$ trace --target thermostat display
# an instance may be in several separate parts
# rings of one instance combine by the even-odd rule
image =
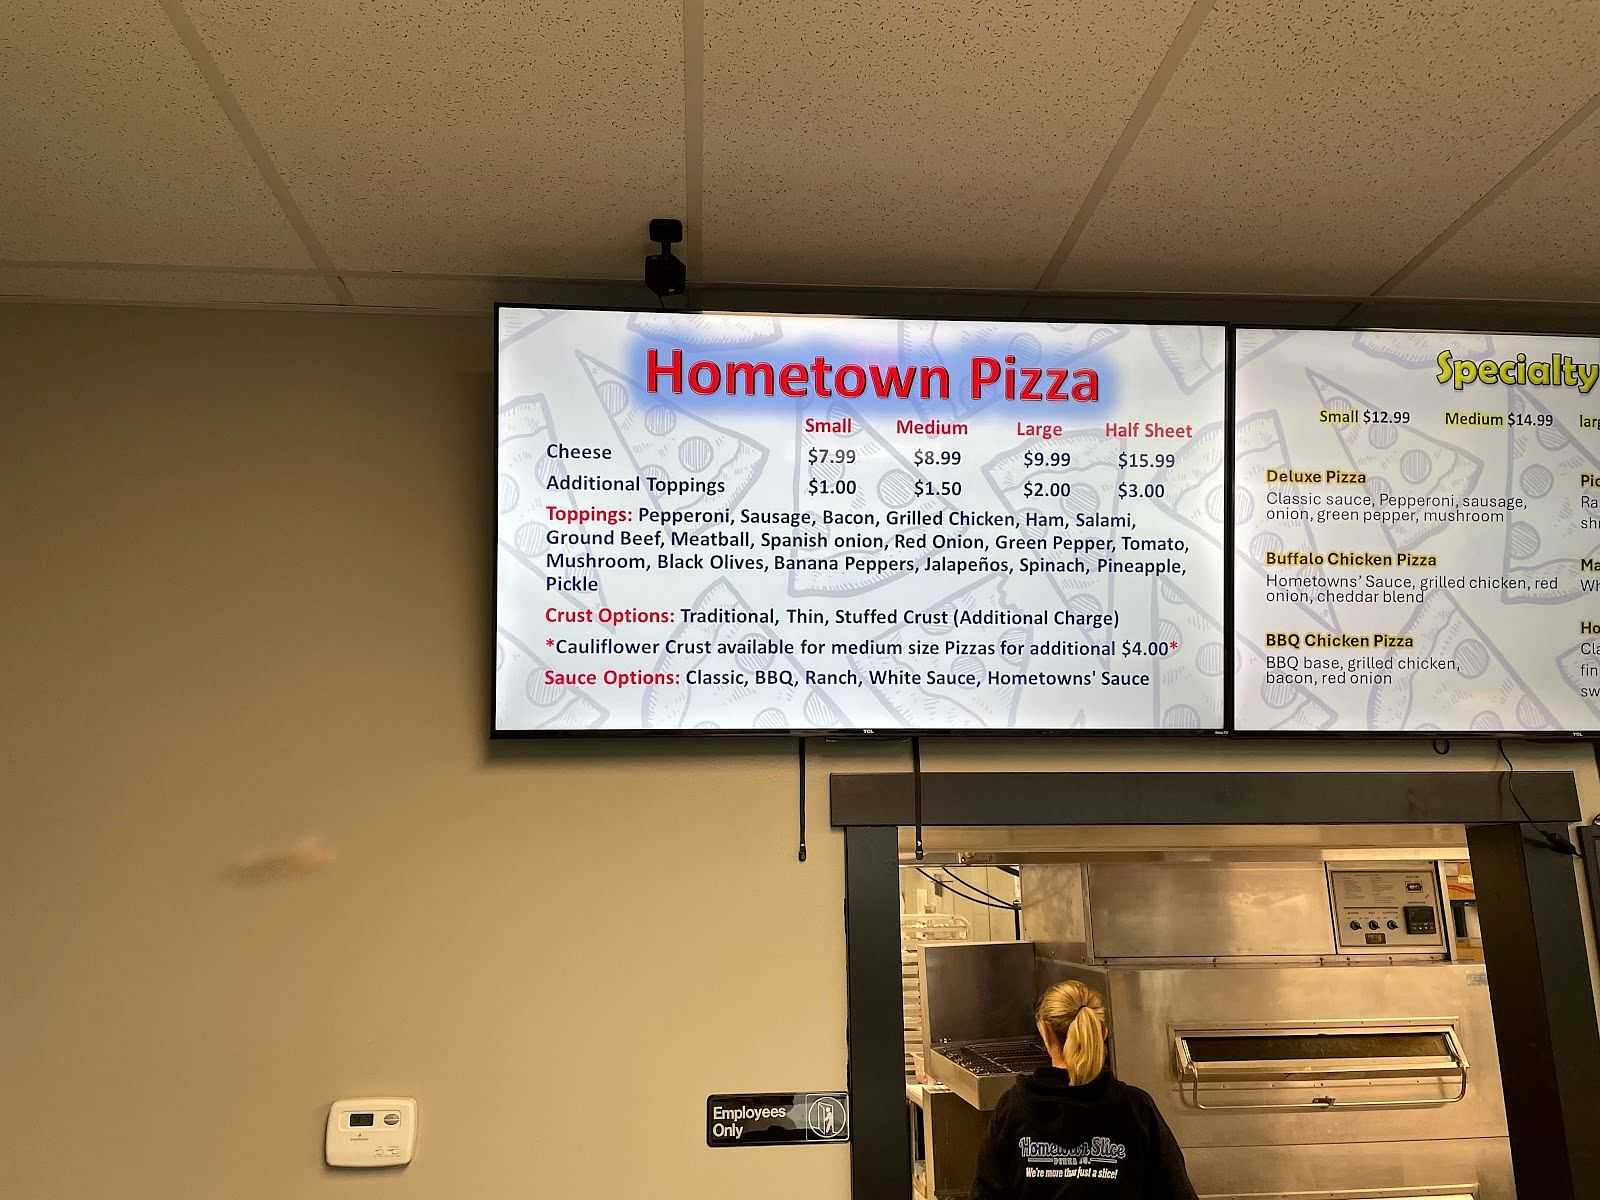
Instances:
[[[337,1101],[330,1107],[325,1136],[325,1161],[331,1167],[376,1167],[401,1166],[410,1162],[414,1154],[417,1129],[417,1101],[413,1098],[356,1098]]]

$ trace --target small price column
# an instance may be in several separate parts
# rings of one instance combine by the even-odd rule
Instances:
[[[859,450],[851,445],[815,444],[805,448],[803,499],[818,500],[825,506],[830,497],[856,496],[860,494],[859,483],[855,471],[859,461]]]

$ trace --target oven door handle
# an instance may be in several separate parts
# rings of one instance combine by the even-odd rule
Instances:
[[[1468,1094],[1468,1069],[1464,1059],[1451,1048],[1459,1070],[1459,1087],[1456,1095],[1440,1099],[1425,1098],[1421,1099],[1386,1101],[1357,1101],[1343,1102],[1332,1096],[1319,1096],[1305,1103],[1267,1104],[1204,1104],[1201,1099],[1199,1074],[1191,1062],[1187,1063],[1184,1075],[1180,1080],[1180,1098],[1183,1094],[1183,1084],[1186,1080],[1192,1087],[1190,1101],[1196,1109],[1207,1111],[1264,1111],[1281,1112],[1304,1111],[1350,1111],[1420,1107],[1440,1107],[1462,1102]]]

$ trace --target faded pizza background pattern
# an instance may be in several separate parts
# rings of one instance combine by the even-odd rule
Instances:
[[[1600,473],[1594,431],[1581,431],[1579,415],[1600,413],[1600,395],[1583,398],[1574,389],[1474,384],[1459,392],[1436,381],[1441,351],[1460,359],[1547,359],[1557,351],[1587,362],[1600,361],[1600,339],[1382,331],[1261,331],[1262,350],[1241,357],[1236,391],[1235,604],[1239,671],[1236,684],[1236,722],[1241,729],[1311,728],[1337,731],[1546,732],[1600,728],[1600,684],[1579,623],[1600,611],[1600,597],[1583,592],[1579,560],[1600,555],[1600,531],[1582,529],[1581,473]],[[1267,550],[1414,552],[1438,555],[1438,568],[1380,574],[1465,581],[1428,586],[1402,603],[1331,602],[1312,593],[1304,600],[1268,602],[1263,552]],[[1336,468],[1365,473],[1370,497],[1423,497],[1443,502],[1430,511],[1456,513],[1463,497],[1510,497],[1517,506],[1499,523],[1443,521],[1317,525],[1302,506],[1279,504],[1270,518],[1267,492],[1328,494],[1329,487],[1265,484],[1266,468]],[[1374,669],[1372,682],[1315,685],[1316,706],[1304,707],[1274,677],[1294,672],[1267,666],[1267,632],[1398,633],[1416,640],[1412,649],[1318,652],[1322,657],[1403,656],[1447,664],[1429,669]],[[1542,425],[1443,426],[1444,410],[1544,415]],[[1409,411],[1409,423],[1322,424],[1321,412]],[[1529,591],[1471,585],[1486,579],[1526,581]],[[1328,568],[1333,575],[1367,575],[1366,569]],[[1276,568],[1275,574],[1312,574],[1299,568]]]
[[[1224,343],[1221,328],[625,313],[504,309],[500,311],[496,717],[497,729],[1207,729],[1221,726],[1225,653],[1222,614],[1222,438]],[[873,524],[830,530],[894,539],[885,512],[968,512],[1136,515],[1138,537],[1181,537],[1188,545],[1183,576],[1020,574],[1021,551],[951,550],[950,556],[992,559],[1007,569],[958,574],[902,569],[685,570],[592,568],[556,574],[585,580],[584,589],[546,587],[546,506],[552,504],[628,509],[752,509],[866,514]],[[761,400],[651,394],[644,385],[643,355],[648,348],[783,362],[830,357],[948,368],[955,386],[951,401],[822,398]],[[974,402],[963,387],[974,354],[1009,355],[1020,365],[1092,366],[1101,373],[1103,402],[1095,405]],[[1152,673],[1151,687],[1121,689],[871,682],[869,672],[1077,672],[1103,669]],[[545,454],[555,441],[611,449],[608,463],[582,463],[581,473],[717,481],[720,495],[577,494],[550,481],[580,471]],[[608,688],[547,685],[545,667],[573,671],[607,666],[663,673],[764,674],[766,682]],[[953,628],[956,613],[1056,611],[1113,618],[1115,628],[1015,625]],[[1118,497],[1120,451],[1177,451],[1178,466],[1137,476],[1162,484],[1160,499]],[[547,615],[604,606],[657,608],[675,614],[670,625],[605,626],[554,622]],[[1167,655],[1062,657],[1041,650],[1059,640],[1162,642]],[[1106,437],[1106,421],[1148,420],[1197,426],[1192,442]],[[787,619],[791,607],[830,616],[839,607],[897,614],[878,625],[808,625]],[[896,433],[895,419],[965,421],[969,436],[932,438]],[[558,638],[651,645],[649,653],[562,653],[549,644]],[[1059,438],[1018,437],[1015,421],[1059,421],[1068,428]],[[811,496],[808,481],[849,476],[858,488],[849,495]],[[959,467],[917,464],[918,448],[962,450]],[[808,463],[812,446],[852,449],[850,465]],[[1029,465],[1029,450],[1070,451],[1067,468]],[[1285,702],[1310,726],[1319,717],[1314,697],[1296,693]],[[850,434],[807,433],[806,418],[834,421],[850,418]],[[931,630],[942,652],[909,657],[902,648]],[[918,482],[954,480],[960,496],[919,494]],[[900,527],[992,537],[995,529],[944,526]],[[800,651],[802,636],[831,647],[820,655]],[[874,557],[926,559],[927,553],[888,550]],[[853,648],[899,642],[900,655]],[[807,670],[848,678],[808,682]],[[823,557],[830,551],[796,549],[792,557]]]

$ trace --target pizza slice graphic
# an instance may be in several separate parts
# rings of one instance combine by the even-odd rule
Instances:
[[[890,510],[932,516],[954,509],[950,499],[917,494],[917,484],[928,479],[855,409],[840,401],[817,401],[815,406],[802,404],[797,418],[794,481],[795,512],[826,508],[835,512],[874,515]],[[893,570],[844,570],[842,566],[831,570],[794,570],[789,573],[789,592],[796,596],[852,596],[869,592],[910,572]],[[793,556],[844,559],[836,544],[837,538],[883,538],[883,548],[865,548],[869,557],[884,560],[925,560],[926,551],[891,551],[894,530],[913,532],[931,528],[944,533],[949,526],[886,526],[876,521],[863,525],[834,526],[824,531],[829,547],[789,551]],[[847,422],[849,433],[806,432],[807,417],[832,423]],[[813,480],[830,489],[847,479],[855,486],[848,495],[830,491],[813,497],[809,486]],[[824,461],[810,462],[814,449]]]
[[[1179,387],[1185,394],[1192,394],[1200,385],[1222,373],[1226,367],[1226,335],[1220,327],[1188,325],[1161,325],[1149,327],[1150,336],[1157,353]],[[1273,334],[1268,344],[1287,337],[1288,333],[1257,330],[1239,330],[1237,334],[1242,363],[1247,341],[1253,348],[1263,334]]]
[[[1449,589],[1432,588],[1414,610],[1400,632],[1414,637],[1415,647],[1404,652],[1407,657],[1453,660],[1454,670],[1394,672],[1393,681],[1374,685],[1368,700],[1368,728],[1375,730],[1426,730],[1445,729],[1491,732],[1506,728],[1506,713],[1512,717],[1511,729],[1526,731],[1555,729],[1555,719],[1484,632],[1469,617]]]
[[[1600,557],[1600,535],[1572,539],[1569,534],[1581,532],[1586,512],[1571,485],[1583,474],[1600,474],[1600,462],[1548,408],[1527,391],[1514,387],[1508,389],[1508,412],[1551,422],[1537,425],[1507,425],[1509,452],[1505,496],[1522,498],[1525,507],[1507,513],[1503,561],[1506,578],[1526,581],[1530,590],[1503,589],[1500,594],[1503,604],[1562,604],[1583,594],[1581,559]],[[1547,580],[1556,577],[1557,588],[1532,590],[1533,579]],[[1567,551],[1572,545],[1589,547],[1576,555]]]
[[[1158,353],[1182,391],[1190,395],[1202,384],[1222,373],[1226,368],[1226,338],[1222,328],[1211,326],[1174,325],[1150,327],[1150,335]],[[1295,331],[1263,329],[1237,329],[1236,334],[1236,368],[1292,336]]]
[[[725,486],[715,496],[699,491],[670,494],[645,491],[637,494],[641,505],[664,510],[719,509],[736,505],[752,486],[768,459],[767,449],[749,437],[705,419],[661,397],[647,394],[618,372],[580,352],[580,360],[633,468],[642,479],[719,481]]]
[[[1449,350],[1456,359],[1477,359],[1492,353],[1491,339],[1485,334],[1459,333],[1449,334],[1375,330],[1367,330],[1356,335],[1352,345],[1359,351],[1409,369],[1434,368],[1440,351]]]
[[[1226,367],[1226,340],[1221,330],[1194,326],[1156,326],[1150,330],[1152,341],[1174,379],[1185,393],[1192,393],[1200,384],[1216,375]]]
[[[1312,691],[1300,684],[1267,681],[1266,651],[1235,631],[1236,707],[1238,728],[1251,731],[1287,732],[1328,730],[1338,719],[1338,714]]]
[[[780,339],[782,332],[778,319],[772,316],[736,314],[693,314],[666,312],[638,312],[629,317],[628,329],[643,337],[662,341],[672,346],[694,347],[698,349],[737,349],[772,343]]]
[[[1153,727],[1163,729],[1187,729],[1206,730],[1220,728],[1224,719],[1222,710],[1227,657],[1221,622],[1170,580],[1151,580],[1151,640],[1167,648],[1167,653],[1149,658],[1155,683],[1153,695]]]
[[[1365,490],[1377,502],[1400,487],[1407,496],[1450,498],[1454,502],[1473,491],[1483,471],[1483,461],[1462,447],[1421,432],[1409,424],[1363,421],[1358,424],[1337,426],[1336,435],[1353,469],[1367,475]],[[1308,370],[1307,375],[1323,409],[1368,414],[1380,409],[1324,375]],[[1411,551],[1446,528],[1445,522],[1416,521],[1403,524],[1383,523],[1382,533],[1393,549]]]
[[[681,683],[647,687],[642,698],[642,724],[643,728],[793,730],[847,728],[864,722],[849,720],[828,693],[805,682],[805,670],[793,656],[764,649],[761,644],[781,640],[770,627],[755,622],[727,621],[716,623],[682,621],[669,640],[689,643],[712,642],[712,653],[663,652],[653,670],[675,673],[681,681],[692,668],[712,673],[740,672],[748,678],[756,671],[787,673],[789,682],[714,685]],[[725,576],[708,585],[690,608],[700,614],[724,609],[752,613],[756,612]],[[740,649],[727,653],[718,652],[717,643]]]
[[[946,650],[937,655],[853,657],[850,664],[901,726],[917,729],[1014,728],[1023,688],[1015,684],[995,686],[985,683],[990,670],[1011,674],[1026,669],[1032,658],[1032,647],[1040,635],[1038,626],[954,626],[956,614],[975,611],[1017,611],[1007,592],[1014,585],[1007,575],[986,576],[929,606],[924,612],[946,617],[931,624],[901,624],[873,637],[874,641],[904,644],[913,640],[939,642]],[[872,677],[873,671],[917,675],[926,681],[931,674],[976,676],[977,686],[926,682],[908,682],[896,677]],[[970,653],[970,646],[992,643],[995,654]],[[1001,641],[1021,649],[1009,656],[1000,652]],[[1062,663],[1063,672],[1078,669],[1071,663]]]
[[[547,684],[543,678],[547,663],[502,626],[497,629],[495,685],[495,705],[498,727],[508,730],[540,730],[591,729],[603,726],[609,711],[586,694],[570,686]]]
[[[569,490],[549,487],[549,480],[565,473],[561,465],[545,452],[556,436],[547,401],[543,395],[520,395],[499,409],[500,469],[497,486],[499,542],[516,566],[536,577],[535,588],[543,591],[547,577],[564,581],[557,591],[563,598],[581,607],[606,603],[596,572],[591,567],[552,567],[547,556],[563,548],[551,546],[546,537],[552,527],[546,519],[546,502],[571,505],[573,499]],[[569,584],[579,580],[595,584],[593,589],[573,589]]]
[[[499,310],[498,348],[503,351],[519,341],[572,314],[570,310],[551,310],[545,309],[504,307]]]
[[[1587,706],[1591,713],[1600,719],[1600,674],[1586,674],[1584,669],[1587,664],[1593,670],[1594,656],[1584,652],[1581,643],[1573,646],[1558,657],[1556,661],[1561,675],[1576,696]],[[1591,724],[1590,728],[1600,728],[1600,720]],[[1570,722],[1566,727],[1570,728],[1578,723]]]

